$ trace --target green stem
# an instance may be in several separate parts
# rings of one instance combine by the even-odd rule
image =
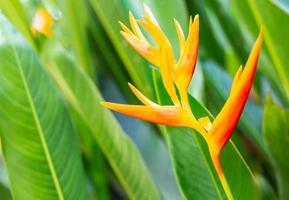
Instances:
[[[227,196],[228,200],[234,200],[234,198],[231,191],[226,179],[226,178],[224,174],[224,173],[220,175],[219,176],[220,180],[224,190]]]
[[[210,150],[210,153],[212,161],[217,172],[217,173],[222,185],[228,200],[234,200],[233,194],[232,193],[225,176],[223,170],[220,159],[220,153],[212,153],[214,152]]]

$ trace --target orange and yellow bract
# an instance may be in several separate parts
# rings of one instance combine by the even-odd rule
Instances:
[[[47,9],[42,8],[38,10],[37,11],[32,22],[32,31],[33,35],[37,35],[37,33],[40,33],[46,36],[47,37],[51,37],[52,35],[52,27],[54,23],[53,19],[51,15]]]
[[[204,117],[196,119],[191,110],[188,100],[188,87],[195,69],[198,54],[199,36],[199,17],[197,14],[194,19],[190,18],[189,23],[189,32],[186,39],[182,29],[176,18],[174,22],[179,41],[180,51],[180,57],[176,59],[173,51],[172,46],[157,21],[148,7],[144,5],[145,14],[143,17],[144,21],[136,20],[133,15],[129,12],[130,23],[132,30],[120,22],[122,29],[121,33],[127,41],[141,56],[160,69],[161,77],[165,88],[174,105],[160,105],[155,103],[150,100],[131,84],[128,85],[136,96],[144,105],[129,105],[106,102],[102,102],[103,106],[126,115],[163,125],[186,127],[192,128],[199,132],[204,138],[208,145],[212,161],[228,198],[233,199],[230,189],[225,178],[220,160],[220,155],[223,148],[230,138],[237,124],[249,95],[250,90],[252,86],[263,39],[263,31],[261,30],[244,68],[240,67],[236,73],[231,88],[230,95],[220,112],[212,123],[208,117]],[[152,37],[157,44],[155,48],[144,36],[139,26],[145,29]],[[178,98],[177,91],[180,93]]]

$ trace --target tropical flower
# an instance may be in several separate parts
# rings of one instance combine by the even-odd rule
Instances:
[[[54,23],[53,19],[51,15],[47,9],[42,8],[38,10],[35,15],[32,22],[32,32],[35,37],[39,32],[47,37],[51,37],[52,35],[52,27]]]
[[[208,117],[203,117],[197,120],[192,112],[188,100],[188,87],[195,69],[197,59],[199,39],[199,17],[197,14],[194,19],[190,18],[189,25],[189,32],[187,38],[185,38],[183,31],[177,20],[174,20],[175,26],[179,41],[181,56],[176,60],[171,44],[150,10],[147,6],[144,6],[145,14],[142,21],[135,19],[131,12],[129,13],[130,23],[132,30],[120,22],[122,29],[121,33],[127,41],[141,56],[160,69],[162,81],[167,92],[171,99],[173,105],[160,105],[151,101],[136,88],[131,84],[128,85],[136,96],[144,105],[129,105],[106,102],[102,102],[103,106],[126,115],[163,125],[186,127],[193,128],[203,136],[208,145],[212,161],[228,198],[233,199],[230,189],[225,178],[220,160],[220,155],[223,148],[230,138],[237,124],[246,103],[254,78],[263,38],[263,31],[261,30],[244,68],[241,66],[235,75],[231,88],[230,95],[220,112],[212,123]],[[146,38],[141,31],[139,26],[145,29],[152,37],[157,45],[157,47],[153,46]],[[179,91],[178,97],[176,89]]]

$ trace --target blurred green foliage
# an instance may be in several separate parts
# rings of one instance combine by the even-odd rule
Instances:
[[[0,0],[0,100],[0,132],[3,151],[0,167],[0,199],[34,199],[42,195],[43,199],[154,199],[174,200],[179,199],[225,199],[224,193],[208,155],[207,147],[202,138],[193,131],[183,128],[156,126],[117,114],[113,115],[99,104],[103,99],[119,102],[139,103],[128,89],[127,82],[132,82],[147,96],[157,102],[164,104],[171,103],[161,82],[158,70],[141,58],[124,40],[119,33],[120,29],[118,21],[129,24],[128,14],[130,10],[138,19],[143,13],[143,2],[150,7],[173,45],[175,53],[179,54],[177,37],[172,18],[178,19],[187,35],[189,16],[200,15],[200,45],[197,69],[190,87],[190,101],[192,109],[199,118],[209,114],[211,120],[217,114],[229,95],[232,78],[239,66],[245,63],[261,26],[265,31],[264,42],[253,89],[237,128],[235,135],[226,147],[222,159],[226,175],[235,199],[289,199],[288,178],[289,163],[287,153],[288,138],[289,74],[289,44],[288,40],[289,26],[289,3],[285,0],[159,0],[83,0],[79,1],[59,0]],[[50,39],[44,36],[34,37],[31,31],[31,23],[37,10],[46,7],[54,17],[53,35]],[[54,175],[46,161],[49,154],[56,171]],[[26,83],[17,78],[22,69]],[[36,106],[23,106],[32,99]],[[53,179],[59,178],[59,185],[49,179],[50,174]],[[40,153],[43,146],[48,150],[44,156]],[[44,130],[37,132],[37,121]],[[63,190],[63,198],[54,194]],[[78,186],[74,185],[73,178],[86,181],[76,181]],[[23,91],[30,91],[31,96],[27,96]],[[51,116],[56,109],[59,114]],[[22,126],[32,128],[26,131]],[[68,160],[73,158],[75,165]],[[63,141],[63,137],[71,138]],[[80,144],[81,155],[78,154]],[[21,172],[27,172],[26,177]],[[63,129],[58,130],[61,124]]]

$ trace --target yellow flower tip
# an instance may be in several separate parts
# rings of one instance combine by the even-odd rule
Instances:
[[[204,117],[198,119],[199,122],[202,126],[207,132],[209,131],[212,125],[212,124],[208,116]]]
[[[135,95],[143,104],[148,105],[154,107],[158,106],[158,105],[150,100],[144,95],[134,86],[130,83],[128,83],[129,88],[130,88]]]
[[[179,42],[180,50],[180,52],[182,52],[185,42],[185,38],[184,33],[181,26],[178,21],[174,18],[174,23],[178,38]]]
[[[134,18],[134,17],[131,11],[129,11],[129,18]]]
[[[123,32],[125,32],[129,34],[132,34],[133,35],[132,31],[125,25],[121,22],[119,20],[119,24],[121,27]]]
[[[33,19],[32,24],[32,25],[31,29],[34,36],[36,36],[38,32],[46,36],[47,37],[51,37],[52,35],[52,27],[54,22],[52,17],[50,13],[47,9],[43,9],[43,8],[37,11]]]
[[[259,34],[259,38],[260,36],[262,40],[263,39],[264,33],[264,27],[265,26],[261,25]]]
[[[199,15],[196,15],[194,19],[194,22],[193,23],[196,28],[195,29],[197,30],[195,30],[198,34],[199,32]]]
[[[199,14],[197,14],[196,16],[195,14],[194,21],[195,22],[199,22]]]
[[[107,108],[110,108],[110,103],[108,102],[103,101],[99,103],[101,104],[100,105]]]
[[[174,75],[173,73],[174,81],[180,92],[181,100],[186,107],[189,107],[187,101],[187,91],[196,66],[197,56],[198,56],[199,34],[199,19],[197,14],[193,22],[191,15],[190,17],[189,32],[187,39],[185,43],[178,62],[175,68]]]
[[[146,20],[151,22],[155,25],[160,28],[160,27],[157,21],[150,8],[144,3],[143,5],[145,13],[144,18]]]
[[[231,88],[231,92],[230,92],[231,94],[234,90],[235,87],[236,89],[237,84],[239,81],[243,71],[243,66],[241,65],[235,74],[234,78],[232,82]]]

